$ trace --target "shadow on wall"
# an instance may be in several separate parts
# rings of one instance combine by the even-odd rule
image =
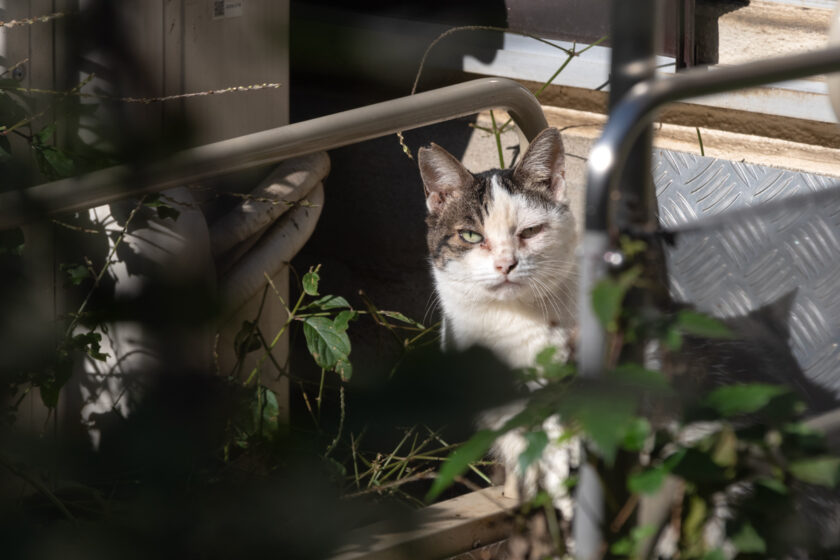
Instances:
[[[695,37],[696,41],[696,61],[697,65],[708,64],[717,64],[719,60],[719,46],[720,40],[718,19],[724,15],[749,5],[750,0],[697,0],[696,9]]]
[[[483,26],[506,27],[506,8],[503,0],[467,0],[456,2],[441,0],[400,2],[396,3],[377,0],[353,3],[351,8],[341,0],[298,0],[290,4],[291,27],[290,48],[292,72],[330,77],[334,89],[343,89],[343,84],[333,80],[358,79],[369,80],[376,90],[385,91],[393,87],[397,95],[408,93],[425,50],[441,33],[455,26]],[[502,43],[501,33],[477,31],[464,31],[444,40],[432,50],[423,75],[421,88],[426,89],[450,83],[453,79],[442,68],[460,70],[462,57],[470,55],[484,62],[491,62]]]
[[[331,173],[325,183],[325,204],[317,229],[293,264],[300,274],[316,264],[322,264],[323,292],[346,296],[354,306],[365,308],[358,292],[362,289],[379,309],[397,310],[428,325],[439,318],[428,310],[432,303],[432,284],[426,257],[424,196],[416,162],[404,155],[395,134],[331,151]],[[456,25],[506,26],[506,10],[503,0],[472,0],[454,3],[441,0],[397,3],[373,0],[355,4],[351,10],[336,0],[306,0],[291,3],[290,121],[296,122],[409,94],[424,51],[440,33]],[[433,49],[417,88],[421,91],[465,80],[464,74],[443,69],[460,67],[460,59],[468,54],[489,62],[503,41],[500,33],[465,31],[445,39]],[[393,363],[393,338],[385,330],[356,324],[353,332],[354,380],[379,364]],[[434,140],[459,158],[464,154],[472,132],[472,117],[405,132],[405,139],[412,152]],[[310,362],[301,343],[295,352],[302,367]]]

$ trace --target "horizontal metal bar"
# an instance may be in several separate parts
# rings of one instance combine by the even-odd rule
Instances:
[[[587,165],[586,216],[586,229],[591,230],[607,231],[612,204],[615,200],[613,187],[635,138],[652,119],[656,109],[670,102],[734,90],[753,87],[820,74],[840,71],[840,46],[794,56],[776,58],[713,70],[695,69],[683,72],[667,79],[658,79],[642,82],[633,87],[611,113],[610,118],[599,140],[593,145]]]
[[[339,147],[401,131],[428,125],[494,108],[506,109],[529,141],[548,125],[539,102],[528,90],[516,82],[502,78],[483,78],[276,128],[182,151],[165,160],[142,166],[120,165],[76,177],[0,194],[0,230],[14,227],[40,217],[75,211],[116,201],[120,199],[196,182],[218,175],[264,165],[305,154]]]

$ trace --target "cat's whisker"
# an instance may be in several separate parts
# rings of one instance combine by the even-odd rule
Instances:
[[[564,301],[559,297],[551,292],[547,286],[537,278],[533,278],[534,282],[539,285],[545,290],[547,299],[554,309],[558,317],[564,315],[560,311],[558,304],[562,307],[566,315],[571,315],[571,311]],[[560,289],[565,288],[561,284]]]
[[[434,317],[434,313],[440,305],[440,297],[437,292],[433,291],[428,298],[424,313],[422,322],[424,325],[428,325],[430,321]]]
[[[551,297],[545,286],[537,282],[531,282],[529,284],[537,295],[537,302],[544,310],[544,320],[549,321],[550,317],[548,306],[551,303],[553,308],[554,306],[551,301]],[[557,308],[553,309],[557,314]]]

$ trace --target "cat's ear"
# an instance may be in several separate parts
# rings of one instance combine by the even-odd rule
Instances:
[[[529,188],[540,190],[547,190],[551,197],[558,202],[567,204],[568,200],[565,178],[565,151],[559,131],[554,128],[547,128],[534,138],[523,157],[515,167],[513,176],[515,181]]]
[[[430,213],[436,213],[441,209],[448,198],[456,196],[461,188],[473,180],[472,174],[453,156],[436,144],[432,143],[429,147],[420,148],[418,155],[419,168],[425,191],[427,207]]]

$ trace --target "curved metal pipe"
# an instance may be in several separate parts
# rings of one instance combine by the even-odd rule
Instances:
[[[689,70],[667,79],[654,79],[636,84],[613,110],[601,136],[590,151],[587,167],[587,178],[585,220],[585,232],[580,250],[581,270],[581,281],[579,285],[579,321],[578,364],[581,375],[599,375],[603,367],[605,336],[590,303],[590,292],[595,283],[607,273],[606,255],[617,229],[613,224],[613,205],[618,200],[617,177],[637,136],[651,120],[656,109],[669,102],[820,74],[840,71],[840,46],[811,53],[772,59],[712,70],[702,69]]]
[[[587,165],[586,214],[586,229],[592,231],[607,231],[610,218],[616,178],[623,167],[629,150],[638,134],[651,120],[656,109],[669,102],[747,88],[820,74],[840,71],[840,46],[800,55],[776,58],[718,69],[696,69],[682,72],[669,79],[657,79],[641,82],[632,88],[611,113],[609,120],[599,140],[593,145]]]
[[[163,161],[141,166],[121,165],[93,172],[85,175],[0,194],[0,230],[18,226],[39,217],[74,211],[109,203],[123,198],[162,190],[199,181],[221,174],[269,164],[292,157],[343,146],[401,131],[428,125],[494,108],[506,109],[529,141],[548,125],[539,102],[529,91],[517,82],[501,78],[483,78],[247,135],[182,151]]]

